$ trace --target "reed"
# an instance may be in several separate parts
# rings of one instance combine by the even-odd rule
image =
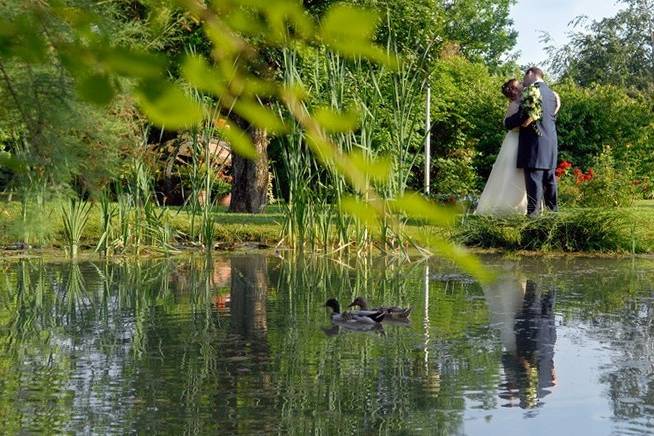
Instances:
[[[88,222],[89,216],[93,204],[83,202],[76,199],[71,199],[66,205],[62,207],[63,231],[63,235],[67,249],[67,254],[73,259],[77,258],[78,254],[79,244],[85,227]]]
[[[380,195],[383,202],[391,201],[405,192],[418,155],[414,150],[425,138],[418,128],[421,121],[423,102],[421,96],[426,83],[425,70],[414,63],[403,65],[397,71],[375,66],[363,61],[347,62],[337,54],[327,53],[314,57],[312,69],[302,68],[305,59],[301,59],[297,53],[287,50],[284,54],[285,83],[290,86],[301,85],[310,89],[319,98],[310,104],[328,107],[337,112],[348,112],[356,108],[360,114],[357,129],[341,132],[331,132],[328,137],[341,154],[356,152],[367,162],[375,162],[384,158],[391,162],[387,178],[366,178],[366,183]],[[285,210],[285,219],[282,238],[292,247],[314,250],[337,251],[354,249],[361,255],[376,247],[383,251],[403,250],[408,244],[404,230],[404,221],[388,207],[384,208],[386,215],[381,218],[379,228],[372,229],[343,211],[339,206],[345,198],[354,195],[362,204],[370,201],[368,193],[353,193],[341,171],[332,164],[319,161],[309,152],[304,131],[296,124],[291,124],[291,132],[285,139],[283,153],[284,169],[289,188],[289,200]]]
[[[96,251],[101,252],[105,257],[110,255],[115,244],[115,236],[114,221],[118,214],[118,207],[111,202],[110,193],[105,190],[99,196],[101,227],[102,232],[99,240],[96,246]]]

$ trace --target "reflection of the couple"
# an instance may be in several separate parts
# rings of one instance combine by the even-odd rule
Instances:
[[[504,379],[501,386],[500,398],[508,400],[504,407],[534,408],[539,406],[542,398],[551,393],[549,389],[557,384],[553,360],[556,337],[556,329],[554,315],[555,291],[552,289],[542,290],[535,281],[527,280],[515,273],[507,272],[492,284],[484,286],[483,290],[490,312],[492,327],[498,329],[503,349],[502,360],[504,371]]]

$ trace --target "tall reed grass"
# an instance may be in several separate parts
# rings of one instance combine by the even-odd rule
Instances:
[[[288,50],[283,53],[286,85],[309,87],[318,98],[307,111],[323,106],[340,113],[350,113],[356,108],[359,114],[357,129],[331,132],[328,136],[341,154],[356,152],[366,162],[389,161],[388,174],[378,179],[366,174],[366,184],[375,189],[385,203],[405,193],[417,155],[414,148],[422,142],[423,137],[418,128],[421,123],[422,92],[427,81],[423,69],[405,65],[395,71],[371,65],[363,61],[347,62],[335,53],[323,53],[312,60],[312,68],[306,68],[307,59],[301,59],[297,53]],[[293,124],[284,144],[283,163],[289,190],[282,236],[289,246],[313,250],[338,251],[354,249],[361,255],[376,247],[383,251],[402,249],[408,245],[402,229],[402,219],[387,206],[378,228],[373,229],[343,211],[340,206],[344,199],[354,196],[362,205],[371,200],[365,192],[354,194],[342,172],[328,162],[320,162],[309,150],[304,132],[297,124]],[[397,222],[399,217],[401,227],[391,226],[390,222]]]

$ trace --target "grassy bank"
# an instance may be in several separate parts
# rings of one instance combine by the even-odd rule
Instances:
[[[654,202],[641,202],[632,208],[614,209],[567,209],[555,214],[547,213],[536,219],[529,219],[525,217],[516,217],[496,218],[472,216],[464,217],[455,231],[454,239],[467,246],[485,248],[496,248],[510,250],[522,250],[548,252],[554,251],[569,252],[636,253],[650,253],[654,251]]]
[[[228,213],[224,207],[216,207],[213,213],[215,238],[219,247],[229,248],[243,243],[252,242],[270,245],[278,243],[280,237],[282,217],[278,207],[271,206],[265,213],[258,215]],[[56,203],[48,203],[40,214],[40,218],[28,224],[30,232],[43,241],[42,248],[64,248],[64,226],[62,216],[61,205]],[[15,202],[5,202],[0,205],[0,247],[8,247],[20,240],[24,229],[20,217],[20,204]],[[164,210],[163,220],[169,228],[176,245],[183,246],[191,242],[191,215],[185,211],[175,207],[169,207]],[[102,221],[100,207],[93,207],[90,212],[87,224],[82,233],[81,244],[83,248],[95,248],[102,235]]]
[[[652,253],[654,249],[654,201],[644,201],[631,208],[599,210],[593,209],[573,209],[531,220],[522,217],[498,218],[467,216],[462,218],[455,228],[450,229],[418,224],[409,224],[406,229],[409,236],[417,236],[426,232],[433,236],[444,237],[470,247],[490,249],[520,250],[554,252]],[[228,213],[224,207],[217,207],[212,213],[214,224],[216,247],[222,249],[231,249],[250,243],[274,246],[280,242],[284,217],[280,206],[269,206],[264,213],[257,215]],[[31,234],[43,242],[32,245],[47,249],[63,249],[65,245],[61,204],[53,203],[44,206],[39,218],[28,222]],[[12,247],[21,237],[24,232],[20,215],[20,203],[3,201],[0,205],[0,248]],[[163,220],[170,229],[172,248],[192,248],[191,216],[185,211],[169,206],[163,210]],[[92,207],[87,224],[82,233],[80,244],[81,249],[94,249],[102,235],[102,221],[100,207]]]

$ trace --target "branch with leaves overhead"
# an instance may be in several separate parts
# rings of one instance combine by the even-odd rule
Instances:
[[[234,113],[254,126],[280,135],[286,131],[286,122],[261,100],[277,100],[283,102],[297,123],[305,130],[309,145],[313,152],[328,169],[339,173],[347,180],[356,194],[342,200],[341,210],[355,217],[374,232],[383,219],[398,236],[402,233],[401,218],[408,217],[439,225],[452,225],[454,218],[453,212],[432,204],[418,194],[405,194],[389,201],[377,194],[372,181],[382,181],[389,177],[390,167],[384,160],[363,159],[359,153],[343,153],[330,141],[328,131],[336,125],[342,125],[346,115],[330,109],[321,109],[311,113],[304,103],[309,93],[299,86],[287,86],[275,79],[257,76],[251,67],[261,53],[259,47],[273,48],[325,46],[347,59],[362,59],[391,68],[396,66],[396,58],[372,42],[379,18],[374,13],[343,4],[331,5],[318,24],[306,12],[301,2],[290,0],[226,0],[207,3],[197,0],[178,0],[176,6],[182,13],[201,25],[212,44],[211,59],[190,54],[181,62],[181,78],[188,84],[214,98],[221,114]],[[0,20],[0,57],[19,58],[25,62],[45,62],[46,53],[54,52],[61,63],[75,78],[80,97],[98,105],[107,104],[121,89],[119,78],[128,79],[133,86],[129,90],[140,108],[153,123],[171,129],[189,128],[198,125],[213,112],[186,94],[181,86],[167,78],[168,59],[158,54],[112,45],[111,35],[103,30],[102,19],[89,9],[74,7],[63,0],[46,5],[35,3],[19,17]],[[420,246],[431,249],[455,261],[472,274],[483,277],[483,271],[475,258],[445,240],[425,236],[414,242]],[[255,157],[255,151],[248,135],[234,123],[222,122],[216,128],[238,154],[251,158]],[[69,30],[65,37],[54,31],[34,32],[48,26],[53,21]],[[150,2],[152,8],[168,8],[169,2]]]

